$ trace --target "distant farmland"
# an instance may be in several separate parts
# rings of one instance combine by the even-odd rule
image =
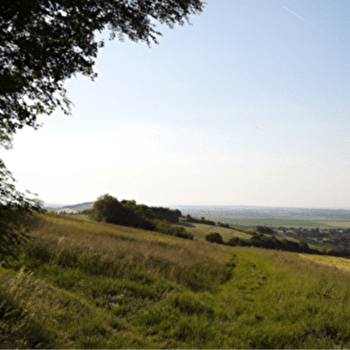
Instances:
[[[321,228],[350,228],[350,218],[330,218],[312,217],[290,216],[254,216],[232,215],[222,215],[206,213],[204,214],[192,214],[193,217],[198,218],[205,216],[206,219],[229,224],[247,226],[259,226],[257,225],[276,227],[280,226],[284,227]]]

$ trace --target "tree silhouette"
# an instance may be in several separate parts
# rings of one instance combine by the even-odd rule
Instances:
[[[114,39],[117,32],[119,40],[123,41],[125,35],[132,41],[145,41],[150,47],[150,40],[158,44],[155,35],[163,35],[154,30],[155,25],[150,22],[151,17],[173,28],[175,23],[183,25],[183,18],[188,20],[188,14],[202,12],[204,4],[199,0],[55,0],[1,0],[0,5],[0,111],[1,129],[7,133],[14,132],[24,126],[39,127],[36,120],[38,114],[51,114],[58,106],[69,115],[71,102],[67,97],[63,84],[65,80],[78,73],[88,76],[93,80],[98,76],[93,70],[98,49],[104,46],[104,40],[97,42],[95,38],[96,31],[102,32],[106,27],[110,32],[110,40]]]

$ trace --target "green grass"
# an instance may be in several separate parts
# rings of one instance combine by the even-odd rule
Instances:
[[[31,235],[36,239],[21,250],[19,260],[11,259],[8,266],[0,268],[0,348],[28,348],[32,347],[65,348],[332,348],[350,347],[350,276],[347,272],[300,258],[298,254],[250,247],[229,247],[196,239],[191,241],[158,233],[108,224],[89,222],[66,216],[47,214],[36,216]]]

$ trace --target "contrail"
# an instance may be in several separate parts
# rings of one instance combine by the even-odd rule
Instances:
[[[282,6],[283,8],[289,12],[305,22],[320,30],[322,30],[322,29],[318,27],[304,18],[299,15],[291,10],[284,6]]]

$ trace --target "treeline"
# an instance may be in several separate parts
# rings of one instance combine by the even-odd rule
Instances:
[[[295,242],[285,239],[280,240],[274,237],[269,237],[261,235],[255,235],[247,240],[241,239],[235,236],[225,243],[219,233],[211,233],[206,235],[205,239],[210,242],[232,246],[243,246],[251,247],[249,246],[259,247],[267,249],[273,249],[294,252],[306,253],[311,254],[326,255],[338,257],[349,257],[350,259],[350,254],[349,250],[338,247],[333,248],[329,249],[330,248],[323,247],[319,250],[310,248],[308,244],[302,241],[298,242]]]
[[[168,208],[160,207],[150,207],[156,218],[156,219],[160,220],[164,220],[168,221],[172,223],[177,223],[179,222],[179,218],[183,215],[182,214],[180,210],[172,210]]]
[[[211,225],[216,225],[220,227],[229,228],[230,228],[229,224],[221,223],[222,222],[215,223],[215,222],[210,220],[206,220],[205,217],[203,217],[200,219],[193,218],[191,215],[187,215],[186,217],[186,221],[189,222],[204,224]]]
[[[97,221],[138,228],[154,231],[187,239],[193,239],[193,235],[185,230],[183,227],[174,227],[171,223],[178,222],[178,218],[182,215],[179,210],[172,210],[167,208],[157,207],[151,207],[141,204],[137,204],[135,200],[126,200],[118,201],[118,199],[107,194],[105,194],[97,199],[94,203],[93,208],[88,210],[85,210],[81,213],[88,214],[90,219]],[[163,218],[169,218],[167,220]]]
[[[215,227],[216,223],[213,221],[207,220],[203,217],[200,219],[196,219],[191,216],[192,215],[187,215],[186,217],[186,221],[189,222],[205,224],[210,225],[214,225]]]

